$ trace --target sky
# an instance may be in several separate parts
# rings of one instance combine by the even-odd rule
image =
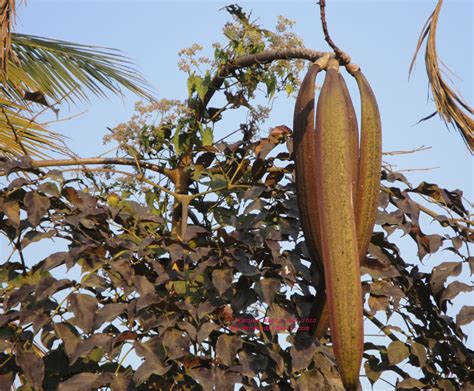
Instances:
[[[417,122],[434,111],[434,104],[430,98],[422,52],[413,76],[408,81],[408,70],[420,31],[435,5],[435,0],[353,1],[327,1],[327,19],[332,38],[344,50],[350,54],[354,62],[360,65],[375,91],[380,106],[383,126],[383,148],[385,152],[411,149],[423,146],[432,146],[429,150],[412,154],[383,158],[397,169],[435,169],[407,172],[408,179],[415,185],[422,180],[437,184],[450,190],[461,188],[468,200],[473,200],[473,167],[472,158],[462,140],[454,129],[446,127],[438,116],[419,124]],[[232,3],[219,1],[109,1],[61,0],[55,1],[29,0],[26,7],[19,7],[16,30],[19,32],[86,44],[117,48],[131,58],[155,90],[157,98],[184,98],[187,94],[186,75],[177,69],[178,51],[197,42],[209,49],[212,42],[221,41],[221,27],[230,18],[221,8]],[[53,128],[70,138],[68,144],[80,157],[93,157],[111,148],[101,144],[107,128],[129,120],[138,97],[126,92],[124,99],[111,95],[106,99],[91,98],[90,102],[60,108],[63,117],[84,113],[78,117],[58,124]],[[446,1],[441,12],[438,31],[438,53],[443,62],[457,75],[456,86],[467,102],[473,103],[474,83],[473,78],[474,60],[473,1]],[[306,48],[329,51],[321,32],[318,9],[314,1],[243,1],[237,2],[266,28],[274,28],[278,14],[296,21],[294,31],[303,38]],[[275,105],[265,130],[283,123],[291,127],[294,102],[293,98],[279,98]],[[40,248],[36,256],[47,255],[51,248]],[[229,129],[236,129],[238,122],[229,124]],[[356,91],[352,82],[351,91]]]

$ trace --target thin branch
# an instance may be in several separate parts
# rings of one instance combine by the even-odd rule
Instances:
[[[474,222],[466,219],[458,219],[454,218],[446,217],[446,221],[450,224],[455,226],[462,230],[470,233],[474,233],[474,229],[465,226],[461,223],[469,224],[468,225],[474,224]],[[435,220],[439,220],[441,216],[440,214],[428,208],[412,199],[411,202],[413,202],[415,206],[419,208],[419,210],[423,212],[431,217]],[[382,191],[389,194],[391,193],[390,189],[382,187],[381,190]],[[439,204],[435,204],[441,208],[443,207]]]
[[[349,55],[341,50],[333,41],[330,36],[327,25],[325,8],[326,10],[326,0],[320,0],[319,2],[321,22],[325,40],[328,44],[333,50],[337,57],[340,61],[342,65],[346,65],[350,63],[351,59]]]
[[[383,155],[391,156],[398,155],[410,154],[422,151],[428,150],[432,148],[431,146],[425,146],[423,145],[419,147],[411,150],[405,150],[395,151],[383,152]]]
[[[120,165],[137,167],[137,163],[141,168],[148,169],[166,176],[173,180],[174,176],[172,170],[150,163],[136,160],[132,158],[113,158],[108,157],[104,158],[89,158],[67,159],[39,160],[31,161],[32,166],[37,168],[57,166],[93,165]]]
[[[389,338],[393,341],[400,341],[400,339],[396,336],[389,330],[386,327],[383,323],[378,320],[375,316],[371,315],[368,311],[364,310],[364,315],[376,326]]]
[[[135,175],[129,172],[118,170],[106,168],[87,168],[87,171],[84,170],[84,168],[69,168],[64,171],[79,172],[95,172],[112,173],[119,174],[132,177],[135,177]],[[141,176],[136,176],[138,180],[148,184],[153,187],[155,187],[164,192],[174,197],[179,200],[181,200],[182,195],[176,193],[145,178]]]
[[[436,166],[434,167],[423,168],[419,168],[403,169],[397,171],[400,172],[408,172],[425,171],[429,171],[437,169],[441,168],[439,167],[441,166]]]

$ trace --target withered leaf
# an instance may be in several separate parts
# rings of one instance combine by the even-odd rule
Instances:
[[[89,295],[75,293],[77,294],[71,294],[68,299],[71,309],[75,316],[75,322],[85,331],[89,331],[93,330],[95,313],[98,307],[98,302],[96,298]]]
[[[109,322],[115,319],[119,315],[124,312],[125,312],[127,307],[125,303],[110,303],[112,304],[107,304],[98,310],[94,318],[94,327],[95,329],[99,328],[102,324]]]
[[[413,378],[407,378],[409,379],[404,379],[404,380],[397,384],[397,390],[402,390],[409,389],[407,390],[418,389],[423,389],[425,386],[425,384],[418,380]]]
[[[448,277],[456,277],[461,273],[462,269],[462,263],[458,262],[444,262],[434,268],[433,269],[430,280],[430,284],[434,293],[437,293],[443,288],[444,284]]]
[[[206,339],[212,331],[218,330],[221,327],[215,323],[207,322],[200,326],[199,330],[197,334],[197,342],[200,343]]]
[[[463,306],[459,312],[456,318],[456,323],[458,326],[462,326],[471,323],[474,319],[474,306]]]
[[[255,290],[259,296],[261,300],[267,304],[271,304],[275,296],[278,292],[280,285],[280,281],[275,279],[269,278],[265,278],[258,281],[255,285]]]
[[[167,350],[168,356],[172,359],[176,359],[184,356],[188,354],[190,345],[190,339],[188,335],[181,331],[176,329],[171,329],[166,332],[163,336],[163,344]]]
[[[474,287],[459,281],[455,281],[448,285],[448,287],[442,292],[441,297],[441,302],[443,302],[447,300],[450,300],[457,296],[459,293],[466,292],[470,292],[474,291]]]
[[[50,202],[48,198],[39,194],[39,193],[35,191],[31,191],[26,194],[24,198],[24,203],[27,211],[28,219],[34,228],[36,226],[40,223],[42,217],[46,214],[50,206]]]
[[[242,339],[238,336],[232,336],[223,334],[218,337],[216,348],[216,352],[217,358],[221,360],[223,364],[229,367],[233,365],[235,361],[238,352],[242,347]]]
[[[115,377],[113,381],[110,386],[112,391],[131,391],[135,390],[135,388],[132,377],[131,375],[125,375],[121,373],[118,373]]]
[[[110,346],[108,346],[111,341],[113,337],[109,335],[104,333],[94,334],[90,338],[80,341],[76,348],[70,356],[70,365],[72,365],[76,362],[79,357],[84,357],[88,355],[94,348],[99,347],[103,348],[104,352],[110,350]]]
[[[43,359],[36,354],[35,352],[31,351],[26,351],[18,345],[17,349],[16,360],[17,364],[21,367],[29,383],[34,387],[38,389],[42,389],[42,383],[44,378],[45,370]]]
[[[409,348],[401,341],[394,341],[389,344],[389,345],[387,349],[387,353],[389,362],[393,365],[397,364],[401,362],[409,356]]]
[[[164,366],[157,358],[152,360],[148,359],[144,361],[142,365],[138,368],[133,376],[133,379],[137,386],[146,381],[153,374],[161,376],[167,373],[172,365]]]
[[[212,282],[213,284],[216,288],[220,296],[221,294],[221,297],[223,293],[232,286],[232,282],[233,276],[232,270],[228,269],[217,269],[212,272]]]
[[[80,338],[75,331],[73,327],[68,324],[60,323],[55,323],[54,326],[56,332],[59,338],[63,340],[64,344],[64,348],[68,356],[71,356],[81,342]]]
[[[10,201],[0,205],[0,210],[4,212],[7,217],[9,222],[14,228],[18,228],[20,224],[20,207],[18,202],[14,201]]]
[[[92,373],[84,372],[85,373],[80,373],[59,384],[58,391],[89,391],[94,389],[95,383],[99,378],[100,374],[96,373]]]

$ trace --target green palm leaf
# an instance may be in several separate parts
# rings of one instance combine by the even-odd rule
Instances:
[[[144,79],[137,71],[129,59],[116,50],[94,46],[84,45],[63,41],[16,33],[12,33],[12,48],[18,61],[10,61],[7,88],[7,92],[17,98],[22,98],[24,90],[35,91],[39,90],[55,100],[65,97],[68,101],[81,100],[87,100],[89,93],[99,96],[105,96],[107,90],[116,94],[122,94],[122,88],[127,89],[146,99],[153,99],[150,88]]]
[[[115,50],[22,34],[11,33],[11,52],[8,57],[8,67],[0,85],[0,155],[16,156],[27,154],[46,158],[48,151],[62,152],[66,149],[60,143],[61,135],[48,130],[35,121],[30,110],[20,102],[25,102],[25,93],[36,93],[49,98],[55,103],[65,100],[74,103],[78,101],[87,101],[90,95],[103,96],[110,92],[121,95],[124,88],[146,99],[153,100],[151,89],[144,79],[133,66],[129,59]]]

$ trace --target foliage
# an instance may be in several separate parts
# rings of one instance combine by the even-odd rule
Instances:
[[[0,171],[7,180],[0,191],[0,231],[8,240],[12,250],[0,267],[1,308],[0,323],[0,384],[22,383],[22,389],[86,390],[108,387],[114,390],[179,389],[233,389],[236,382],[247,389],[260,387],[301,390],[342,388],[334,362],[330,335],[318,342],[295,338],[296,323],[308,316],[318,276],[309,263],[299,221],[294,188],[291,129],[283,125],[273,126],[267,137],[261,137],[274,97],[297,87],[299,64],[291,60],[257,65],[230,73],[218,93],[222,106],[208,107],[203,105],[213,74],[239,50],[238,57],[295,40],[282,24],[276,34],[255,25],[240,8],[227,7],[235,21],[224,28],[227,44],[215,45],[214,60],[195,60],[194,49],[187,53],[189,98],[184,102],[163,100],[148,106],[138,104],[136,116],[128,123],[117,126],[110,138],[118,142],[122,152],[133,159],[157,159],[166,172],[157,174],[140,167],[127,172],[108,166],[96,170],[83,167],[79,176],[68,175],[66,170],[37,169],[29,158],[0,161]],[[451,278],[474,270],[474,260],[466,250],[474,235],[461,192],[424,182],[414,188],[403,175],[385,168],[377,225],[367,257],[363,263],[366,318],[387,337],[366,339],[364,376],[377,385],[392,371],[398,379],[397,389],[468,389],[473,353],[464,346],[462,327],[473,319],[472,307],[463,307],[453,320],[451,304],[459,293],[473,290],[471,286]],[[244,121],[224,138],[216,141],[225,114],[238,108]],[[35,259],[34,246],[52,241],[66,246],[66,251],[54,252],[42,260]],[[397,244],[400,234],[417,246],[419,262],[411,255],[402,255]],[[447,261],[433,268],[426,256],[444,251]],[[267,107],[255,104],[259,94],[269,98]],[[207,64],[209,71],[199,74],[194,66]],[[181,219],[181,229],[176,232],[176,223]],[[430,233],[431,221],[437,233]]]

